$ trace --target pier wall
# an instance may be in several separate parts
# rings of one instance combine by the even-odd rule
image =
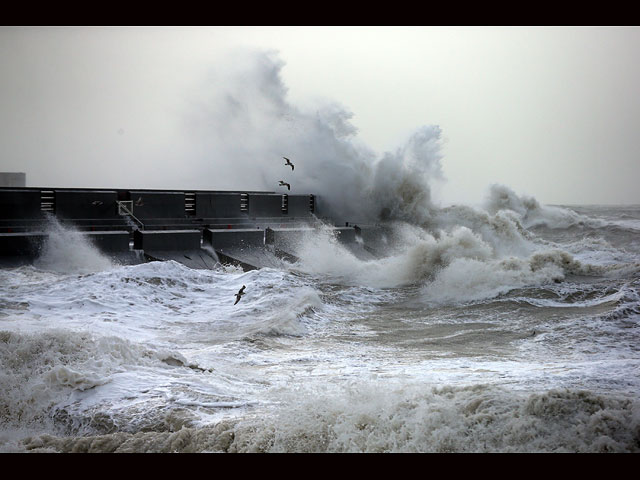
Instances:
[[[108,255],[149,260],[176,260],[197,268],[209,268],[218,262],[235,263],[244,269],[259,268],[268,264],[273,257],[266,254],[275,250],[291,261],[296,258],[284,250],[276,249],[282,238],[288,238],[289,243],[319,226],[316,197],[312,195],[294,195],[271,192],[205,191],[181,191],[134,189],[104,189],[8,187],[0,189],[0,267],[9,259],[27,261],[37,257],[49,234],[50,218],[86,237],[97,248]],[[355,244],[355,229],[351,227],[334,227],[336,236],[342,243]]]
[[[211,226],[220,226],[224,228],[234,228],[239,225],[248,225],[266,221],[272,223],[305,222],[317,217],[315,195],[286,195],[270,192],[182,191],[105,189],[17,188],[0,188],[0,233],[37,230],[48,215],[65,224],[72,224],[77,230],[93,230],[174,229],[207,228]],[[127,209],[128,214],[123,214],[123,208]]]

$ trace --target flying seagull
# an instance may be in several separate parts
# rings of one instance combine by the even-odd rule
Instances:
[[[293,172],[294,168],[294,164],[291,163],[290,159],[289,159],[286,157],[281,157],[284,158],[286,160],[285,167],[286,165],[291,166]]]
[[[280,187],[281,186],[286,186],[290,191],[290,184],[285,182],[281,180],[279,182]]]
[[[244,296],[244,291],[246,287],[244,284],[240,289],[236,295],[235,293],[236,300],[234,304],[235,305],[239,302],[242,296],[243,294]]]

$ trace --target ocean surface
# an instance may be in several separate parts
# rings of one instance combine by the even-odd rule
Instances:
[[[0,269],[0,452],[640,452],[640,206],[543,206],[498,196],[485,207],[451,206],[432,211],[429,220],[419,225],[395,221],[377,247],[383,256],[377,260],[360,260],[324,230],[306,240],[298,251],[301,261],[247,272],[226,265],[214,270],[196,270],[172,261],[125,265],[102,255],[72,229],[50,222],[50,241],[34,265]],[[234,294],[245,284],[246,294],[236,306]]]

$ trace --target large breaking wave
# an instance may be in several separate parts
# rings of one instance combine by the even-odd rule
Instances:
[[[519,287],[563,280],[567,275],[600,273],[597,266],[537,237],[531,230],[540,227],[558,229],[590,227],[596,229],[604,226],[602,222],[566,208],[542,205],[534,197],[520,196],[504,185],[490,185],[483,205],[479,207],[460,205],[440,207],[431,193],[445,179],[442,167],[442,131],[436,124],[418,127],[396,151],[378,155],[357,140],[357,128],[351,123],[352,113],[338,103],[324,103],[305,110],[290,104],[281,74],[284,64],[274,52],[244,52],[236,55],[231,69],[212,71],[207,85],[225,88],[203,88],[200,108],[188,118],[198,145],[205,145],[208,157],[233,158],[232,165],[222,170],[231,178],[241,177],[244,187],[276,189],[280,178],[292,184],[292,193],[315,193],[318,197],[318,211],[335,222],[384,225],[389,228],[391,241],[378,251],[384,258],[368,261],[360,259],[324,234],[309,237],[298,253],[302,260],[296,267],[304,271],[332,276],[336,281],[380,287],[392,287],[416,284],[424,285],[425,300],[470,300],[493,296]],[[282,155],[295,161],[295,172],[283,167]],[[206,174],[208,160],[198,164]]]

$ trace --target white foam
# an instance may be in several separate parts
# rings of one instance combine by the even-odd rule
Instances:
[[[549,250],[536,253],[527,258],[512,257],[487,261],[482,261],[471,258],[456,258],[438,272],[434,280],[423,288],[424,300],[435,303],[459,303],[492,298],[517,288],[549,284],[566,279],[566,275],[601,275],[606,271],[601,267],[581,263],[565,252],[558,250]]]
[[[319,231],[306,237],[296,253],[301,261],[295,266],[300,270],[315,274],[326,275],[341,283],[382,288],[394,287],[421,283],[433,276],[436,271],[457,258],[473,258],[488,259],[493,257],[493,249],[476,234],[466,227],[455,228],[452,232],[440,232],[438,239],[421,228],[403,224],[397,224],[395,233],[398,238],[395,248],[388,257],[372,260],[361,260],[335,239],[329,230]]]
[[[71,392],[83,392],[108,383],[112,375],[128,363],[136,364],[140,361],[143,350],[125,340],[118,338],[103,338],[96,341],[90,333],[78,332],[57,327],[36,333],[20,333],[0,332],[0,363],[3,367],[0,377],[0,387],[5,393],[2,397],[2,424],[27,426],[37,423],[49,424],[48,412],[57,404],[66,400]]]
[[[438,387],[431,385],[402,383],[387,380],[370,383],[356,382],[338,392],[318,385],[313,390],[295,389],[282,396],[280,406],[272,415],[258,414],[199,427],[185,426],[175,431],[123,433],[77,438],[63,438],[45,435],[28,438],[22,446],[28,451],[133,452],[368,452],[372,453],[433,452],[638,452],[637,431],[640,420],[640,403],[633,397],[596,394],[578,390],[554,389],[539,393],[529,394],[483,385],[472,385],[465,387]]]
[[[565,228],[576,225],[586,225],[594,227],[601,227],[607,224],[598,219],[577,213],[569,209],[559,207],[542,205],[533,197],[523,195],[519,196],[508,187],[503,185],[492,185],[484,205],[488,212],[493,213],[505,210],[514,212],[518,214],[523,225],[528,228],[542,225],[552,228]]]
[[[33,264],[38,268],[60,273],[83,274],[106,270],[113,267],[112,262],[94,246],[90,242],[86,237],[72,228],[63,226],[58,220],[51,216],[47,220],[46,231],[47,237],[39,255]]]

